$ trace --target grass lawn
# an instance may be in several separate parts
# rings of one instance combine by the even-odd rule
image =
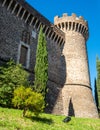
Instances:
[[[57,116],[49,114],[41,114],[39,118],[36,118],[34,115],[29,118],[28,117],[23,118],[22,115],[22,111],[20,110],[16,110],[12,109],[2,108],[0,106],[0,130],[100,130],[100,119],[94,119],[78,118],[71,118],[71,121],[67,123],[64,123],[62,120],[66,117],[64,116]]]

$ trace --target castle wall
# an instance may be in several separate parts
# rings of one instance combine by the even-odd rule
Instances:
[[[31,77],[30,79],[34,80],[34,69],[36,57],[36,51],[38,38],[39,28],[36,24],[37,23],[32,23],[36,25],[35,26],[31,25],[30,25],[27,23],[25,23],[25,19],[22,19],[19,17],[14,13],[12,13],[13,9],[12,8],[7,11],[7,5],[3,7],[2,8],[2,3],[0,3],[0,60],[1,58],[0,63],[6,61],[11,58],[15,60],[16,63],[20,63],[18,62],[19,56],[19,51],[20,53],[19,46],[22,44],[20,43],[25,44],[26,48],[28,45],[29,51],[29,65],[26,67],[25,67],[30,73],[31,71]],[[50,26],[51,25],[49,21],[48,21],[42,16],[43,21],[40,22],[42,22],[44,21],[46,25],[48,22],[48,26],[50,30],[46,31],[48,29],[45,29],[46,36],[47,41],[48,55],[49,68],[48,73],[49,77],[48,84],[48,88],[47,101],[49,105],[48,106],[46,109],[47,112],[53,112],[54,107],[56,106],[57,108],[54,109],[59,111],[60,110],[62,105],[56,105],[55,104],[59,99],[62,103],[62,98],[58,99],[58,96],[60,92],[60,88],[63,86],[64,82],[65,73],[64,72],[64,67],[62,68],[63,63],[66,63],[64,62],[64,58],[65,57],[61,56],[62,51],[61,49],[62,37],[55,34],[54,36],[54,32]],[[22,38],[24,41],[23,36],[23,31],[27,31],[30,35],[29,43],[23,43]],[[35,37],[31,36],[35,33]],[[33,11],[34,15],[36,14],[35,10],[34,12]],[[59,106],[59,109],[58,108],[57,106]],[[41,18],[40,15],[39,17]],[[3,0],[2,1],[3,3]],[[59,34],[59,31],[58,32]]]

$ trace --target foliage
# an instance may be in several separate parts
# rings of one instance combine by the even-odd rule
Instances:
[[[21,85],[27,86],[28,84],[28,80],[27,82],[28,77],[28,73],[24,70],[20,64],[17,65],[13,62],[15,61],[10,60],[5,66],[1,66],[0,69],[0,103],[2,106],[11,107],[11,102],[13,101],[11,101],[13,96],[13,92],[15,88]]]
[[[23,118],[21,115],[22,111],[20,110],[11,109],[3,108],[0,107],[0,130],[100,130],[100,119],[92,119],[82,118],[78,118],[72,117],[70,122],[66,123],[65,124],[62,120],[66,117],[64,116],[58,116],[50,114],[44,114],[42,113],[37,119],[34,115],[34,114],[29,118]]]
[[[14,90],[14,97],[12,101],[15,107],[20,108],[24,110],[23,112],[23,116],[25,116],[27,110],[28,112],[28,110],[34,112],[34,113],[37,117],[38,115],[41,111],[42,113],[45,105],[43,96],[39,93],[37,93],[33,91],[32,90],[29,86],[29,88],[26,88],[22,86],[17,88]]]
[[[48,77],[48,59],[47,44],[46,39],[44,33],[43,35],[42,26],[40,29],[38,40],[38,42],[36,54],[36,60],[35,71],[34,69],[35,73],[35,78],[34,85],[35,91],[42,93],[42,94],[44,97],[46,92],[46,88]]]
[[[97,103],[98,110],[100,110],[100,61],[98,57],[97,57],[96,61],[97,75],[96,87],[97,91],[95,92],[98,92],[94,94],[98,96],[96,96],[97,101],[96,99]]]

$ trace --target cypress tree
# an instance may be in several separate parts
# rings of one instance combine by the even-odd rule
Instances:
[[[97,56],[96,62],[97,74],[97,83],[96,81],[97,85],[97,95],[98,103],[97,101],[98,109],[99,111],[100,109],[100,61],[98,57]]]
[[[36,53],[36,58],[35,71],[34,69],[35,75],[34,88],[36,92],[42,93],[43,96],[45,96],[46,92],[46,87],[48,79],[48,59],[47,44],[46,39],[44,34],[43,33],[42,27],[41,26],[38,38],[38,43]]]
[[[97,108],[98,108],[98,97],[97,86],[97,82],[95,78],[95,82],[94,86],[95,90],[94,88],[94,95],[95,93],[94,97],[95,95],[95,100]]]

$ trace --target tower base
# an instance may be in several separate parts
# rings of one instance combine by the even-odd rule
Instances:
[[[97,109],[95,104],[94,101],[92,94],[91,88],[86,86],[81,85],[77,85],[73,84],[75,85],[65,85],[63,89],[62,88],[63,102],[63,114],[67,116],[83,117],[88,118],[99,118]]]

